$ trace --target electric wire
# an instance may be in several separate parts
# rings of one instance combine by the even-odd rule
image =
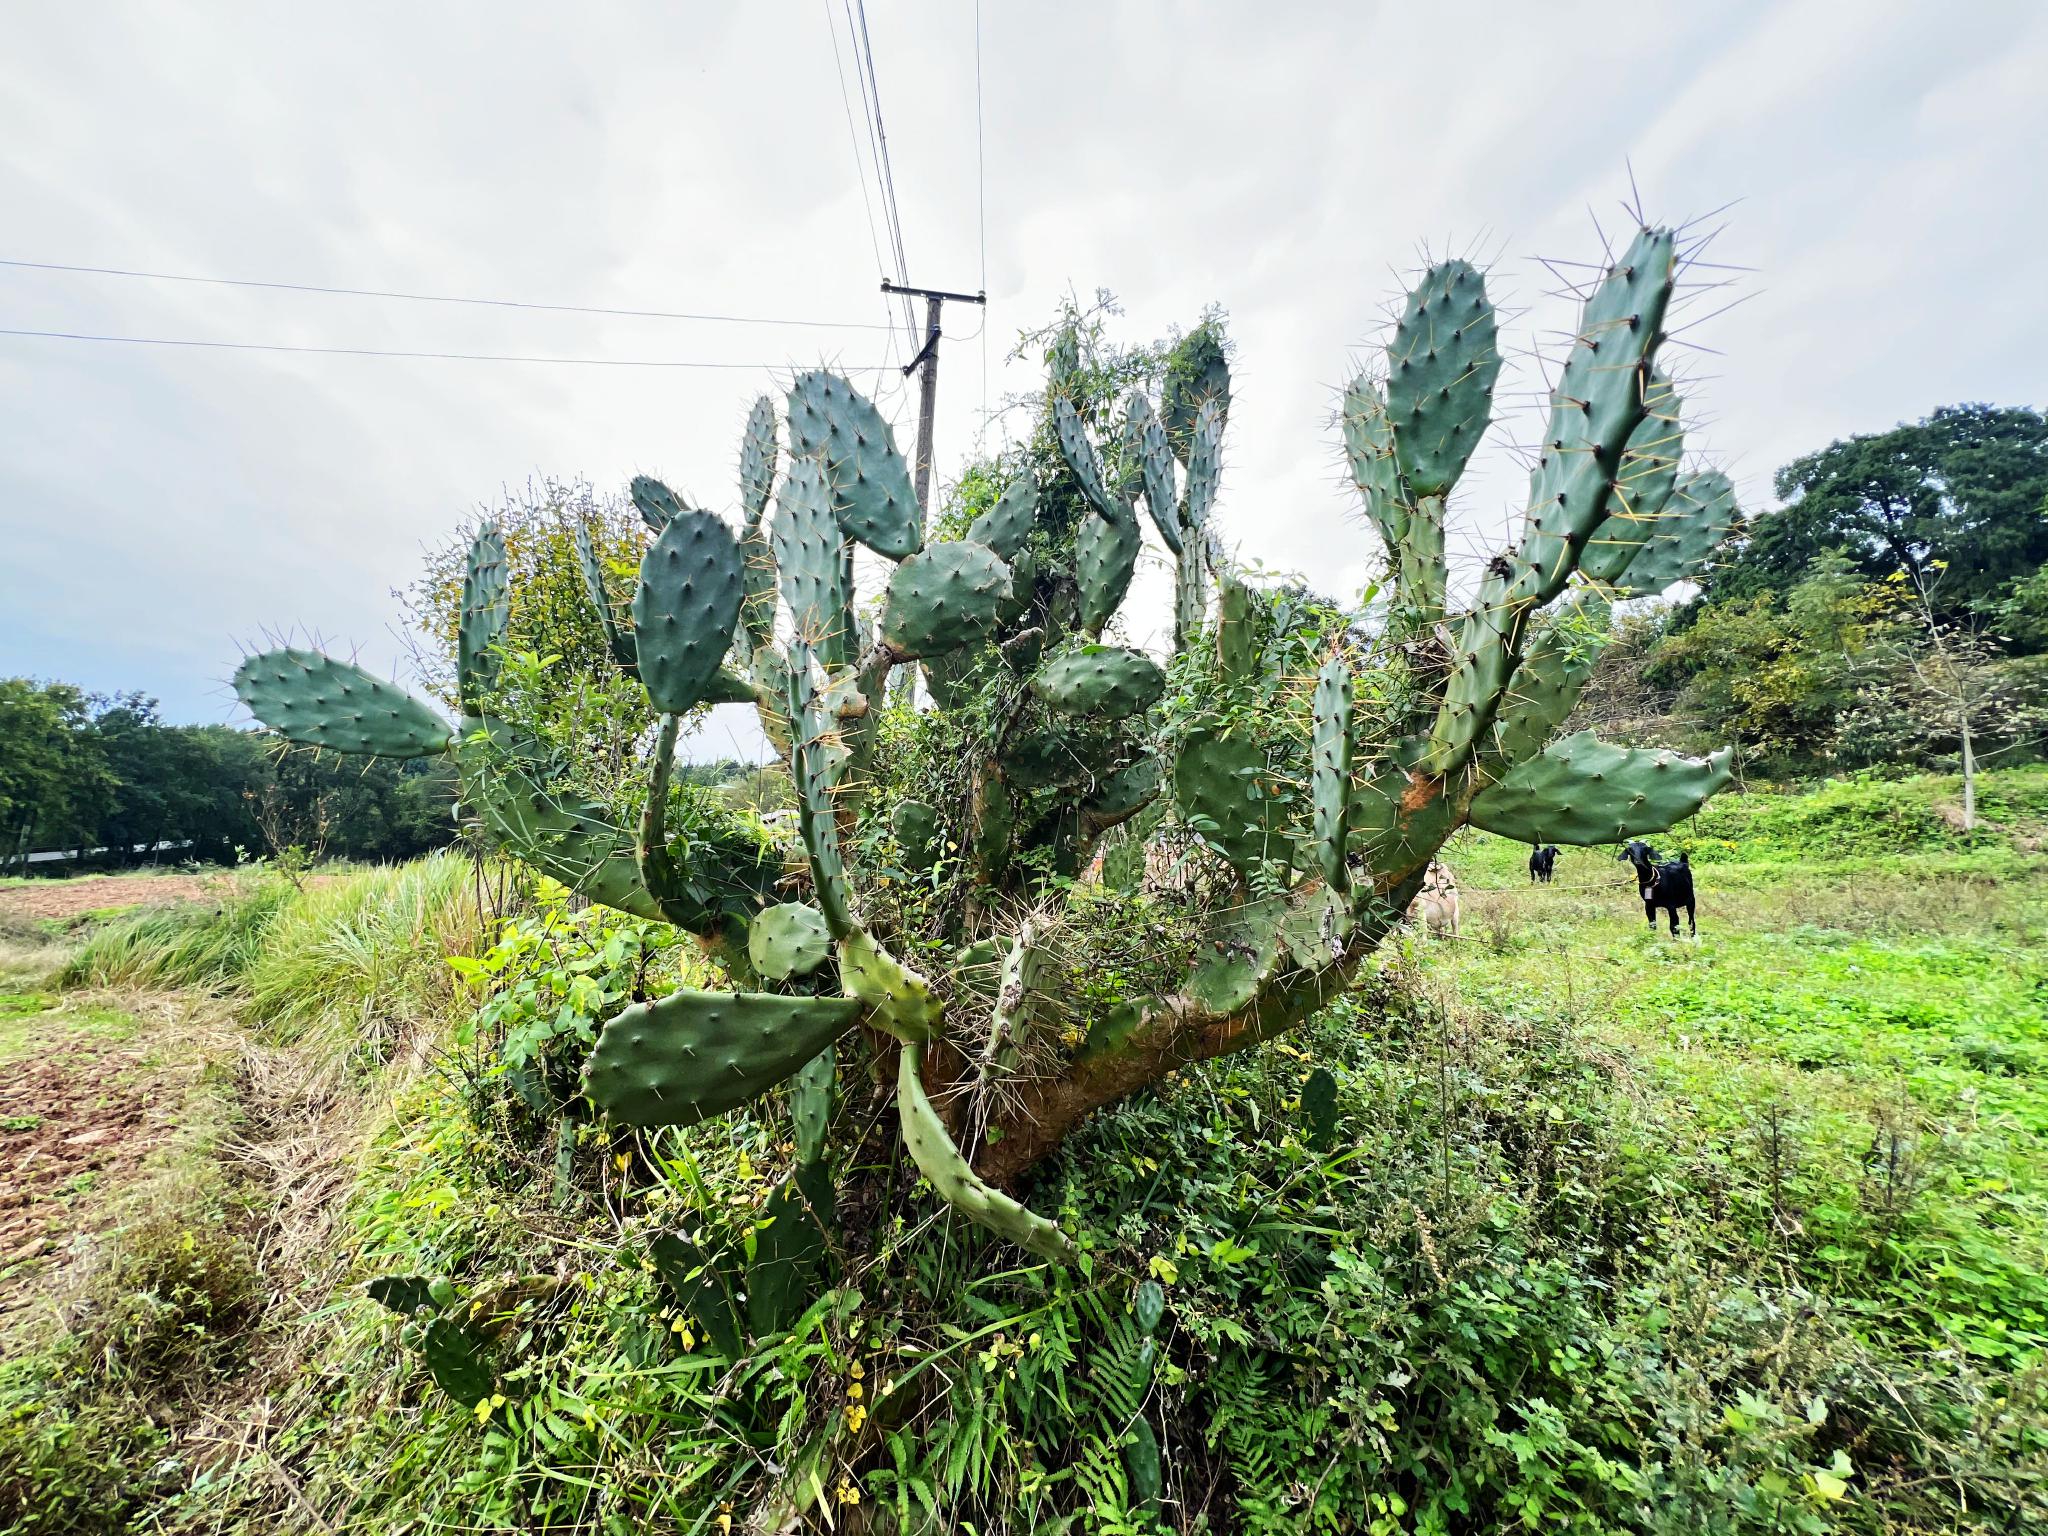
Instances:
[[[633,368],[773,371],[786,365],[774,363],[482,353],[269,343],[191,338],[147,337],[9,327],[0,327],[0,336],[195,349],[427,360],[442,360]]]
[[[0,258],[0,267],[291,292],[558,313],[588,314],[608,317],[830,329],[884,330],[893,328],[869,322],[838,321],[541,302],[317,284],[150,271],[138,269]]]

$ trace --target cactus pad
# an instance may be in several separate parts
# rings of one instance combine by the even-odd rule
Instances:
[[[646,476],[635,476],[629,484],[629,494],[644,523],[658,535],[671,519],[686,509],[681,499],[662,481]]]
[[[1348,814],[1352,767],[1351,727],[1353,674],[1343,656],[1331,656],[1319,670],[1312,703],[1311,790],[1313,829],[1319,862],[1328,885],[1340,891],[1348,887]]]
[[[1083,516],[1075,536],[1076,575],[1080,593],[1080,617],[1084,631],[1093,638],[1119,609],[1130,584],[1143,543],[1134,510],[1126,504],[1114,504],[1114,515]]]
[[[1700,760],[1665,751],[1622,748],[1598,741],[1590,732],[1583,732],[1555,744],[1520,765],[1472,800],[1468,815],[1473,825],[1522,842],[1590,846],[1663,832],[1695,813],[1732,775],[1732,748]]]
[[[474,707],[477,700],[496,685],[498,666],[497,646],[501,643],[509,621],[508,575],[505,546],[495,523],[487,520],[478,532],[468,554],[464,579],[457,647],[459,699],[466,710]]]
[[[931,544],[898,565],[890,581],[881,620],[881,639],[902,658],[918,658],[952,651],[986,635],[996,624],[1000,609],[1010,600],[1012,576],[1009,566],[987,545],[958,539]]]
[[[1166,685],[1165,673],[1148,657],[1138,651],[1114,646],[1083,644],[1044,662],[1031,680],[1031,690],[1053,708],[1070,715],[1093,714],[1120,719],[1144,711],[1160,698]]]
[[[1674,240],[1670,230],[1642,230],[1586,302],[1576,338],[1552,393],[1542,455],[1532,475],[1520,557],[1539,577],[1535,595],[1540,602],[1555,594],[1571,571],[1571,551],[1578,550],[1615,508],[1611,496],[1623,453],[1647,411],[1653,361],[1674,279]]]
[[[861,1009],[853,999],[685,990],[661,999],[632,1005],[605,1025],[584,1070],[586,1095],[614,1121],[633,1126],[690,1125],[744,1103],[793,1075],[855,1022]]]
[[[1037,493],[1030,476],[1021,474],[1005,488],[994,505],[980,514],[969,527],[966,539],[987,546],[1005,561],[1012,561],[1022,549],[1035,523],[1037,508]]]
[[[639,676],[656,710],[679,715],[701,702],[729,647],[743,596],[742,565],[738,544],[723,522],[711,513],[686,508],[673,515],[643,557],[633,605]]]
[[[831,939],[822,914],[809,904],[791,902],[768,907],[753,918],[748,934],[749,959],[757,971],[769,980],[782,981],[810,974],[831,955]]]
[[[789,1097],[797,1153],[800,1164],[811,1165],[821,1162],[825,1155],[832,1096],[836,1075],[836,1052],[829,1046],[801,1068],[790,1080]]]
[[[1380,385],[1368,374],[1362,371],[1346,390],[1341,410],[1340,425],[1351,479],[1364,501],[1369,515],[1392,553],[1396,553],[1407,534],[1407,498],[1395,455],[1394,438]]]
[[[822,370],[799,374],[788,394],[788,413],[793,455],[818,458],[824,468],[831,509],[843,533],[890,559],[900,559],[915,553],[922,543],[923,518],[908,471],[890,429],[874,406],[843,377]]]
[[[1126,446],[1135,453],[1147,509],[1165,544],[1178,557],[1183,551],[1173,455],[1163,427],[1148,398],[1141,392],[1133,392],[1126,405]]]
[[[242,703],[266,726],[292,742],[343,752],[399,759],[435,755],[448,749],[454,740],[450,726],[432,707],[392,683],[382,681],[359,666],[309,650],[285,648],[248,657],[235,672],[234,688]]]
[[[1338,1087],[1335,1077],[1325,1067],[1314,1068],[1303,1084],[1300,1097],[1307,1143],[1318,1151],[1329,1151],[1334,1144],[1338,1115]]]
[[[1189,995],[1211,1014],[1228,1015],[1249,1004],[1279,964],[1281,927],[1287,911],[1285,897],[1271,896],[1254,899],[1235,910],[1205,942],[1186,985]]]
[[[1223,349],[1213,332],[1205,327],[1187,336],[1170,356],[1162,394],[1161,421],[1173,453],[1184,463],[1189,462],[1196,420],[1202,404],[1215,402],[1220,426],[1226,421],[1231,401],[1230,373]]]
[[[1386,409],[1397,461],[1410,492],[1416,497],[1448,494],[1490,423],[1493,388],[1502,362],[1496,345],[1496,319],[1481,276],[1468,262],[1453,259],[1430,268],[1410,294],[1387,347]]]
[[[891,811],[890,825],[907,864],[913,870],[926,873],[935,865],[943,852],[940,816],[932,806],[922,801],[907,798],[898,802]]]
[[[603,808],[576,798],[551,794],[515,764],[497,760],[486,745],[465,743],[461,752],[464,798],[476,809],[495,843],[585,898],[650,920],[663,921],[668,915],[643,882],[631,837],[606,818]]]
[[[742,437],[740,471],[741,502],[743,525],[750,528],[758,524],[764,515],[773,486],[778,452],[777,417],[773,400],[764,395],[754,401]]]
[[[828,666],[845,665],[854,650],[850,609],[852,594],[844,536],[833,514],[822,467],[816,458],[803,457],[793,460],[783,482],[775,514],[769,523],[769,538],[784,600],[789,608],[797,637],[815,648]]]
[[[1106,481],[1100,460],[1080,418],[1067,397],[1055,397],[1054,410],[1057,439],[1064,459],[1089,502],[1099,514],[1107,518],[1116,518],[1121,504]]]
[[[1691,475],[1679,483],[1645,539],[1614,584],[1619,597],[1656,595],[1678,581],[1696,579],[1733,528],[1739,511],[1733,483],[1720,471],[1706,471]]]
[[[1262,860],[1286,857],[1290,807],[1261,749],[1255,742],[1211,730],[1194,732],[1183,745],[1174,765],[1172,782],[1175,802],[1192,830],[1240,871],[1248,871]]]
[[[905,1043],[921,1043],[937,1033],[941,1010],[926,979],[903,964],[864,931],[857,929],[839,941],[839,954],[842,988],[870,1009],[869,1021]]]
[[[917,1167],[942,1199],[969,1219],[1047,1260],[1073,1258],[1075,1249],[1056,1224],[1036,1214],[979,1178],[961,1155],[926,1092],[921,1079],[922,1047],[911,1045],[900,1053],[898,1072],[898,1104],[903,1141]]]
[[[1645,396],[1645,414],[1629,438],[1611,494],[1609,515],[1581,552],[1579,573],[1595,582],[1613,582],[1630,564],[1639,550],[1657,529],[1677,480],[1684,439],[1680,421],[1682,402],[1668,378],[1660,373],[1652,374]]]
[[[1205,401],[1197,412],[1190,437],[1186,485],[1187,500],[1186,513],[1188,524],[1197,530],[1207,528],[1220,486],[1222,436],[1225,417],[1214,401]]]
[[[613,659],[628,672],[637,671],[637,649],[633,632],[621,625],[610,595],[602,563],[597,553],[588,526],[578,525],[574,541],[579,568],[589,597]]]

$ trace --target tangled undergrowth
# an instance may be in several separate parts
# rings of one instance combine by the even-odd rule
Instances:
[[[627,997],[678,982],[692,963],[664,931],[607,913],[526,908],[464,962],[436,1067],[401,1079],[315,1261],[288,1279],[296,1305],[248,1377],[269,1428],[234,1457],[183,1468],[115,1519],[29,1529],[645,1532],[815,1529],[1007,1532],[1298,1531],[2007,1532],[2048,1516],[2048,1180],[2040,1143],[2041,864],[2018,831],[1830,862],[1825,845],[1841,815],[1873,823],[1931,797],[1881,787],[1737,807],[1693,843],[1704,896],[1698,946],[1647,938],[1609,853],[1568,854],[1556,889],[1527,890],[1518,849],[1479,837],[1450,850],[1471,903],[1464,939],[1408,945],[1301,1038],[1187,1072],[1089,1125],[1032,1191],[1082,1238],[1082,1260],[1064,1271],[1028,1265],[917,1195],[881,1136],[842,1173],[831,1264],[802,1288],[777,1281],[764,1203],[793,1157],[779,1102],[684,1132],[622,1137],[558,1116],[561,1062]],[[468,1403],[449,1396],[408,1323],[362,1291],[379,1274],[441,1279],[443,1317],[468,1323],[487,1371]],[[740,1316],[795,1298],[736,1363],[711,1335],[661,1237],[682,1231],[746,1275]],[[1315,1064],[1335,1076],[1334,1115],[1302,1102]],[[1132,1474],[1159,1447],[1157,1514]],[[1139,1300],[1148,1281],[1166,1304],[1148,1333]],[[174,1455],[175,1436],[135,1440],[136,1457]],[[76,1417],[81,1443],[115,1443]]]

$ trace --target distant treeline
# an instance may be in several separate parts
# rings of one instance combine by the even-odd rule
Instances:
[[[457,834],[455,776],[445,759],[395,762],[292,749],[267,731],[165,724],[153,700],[138,694],[94,697],[71,684],[0,678],[0,875],[35,868],[122,865],[154,860],[220,862],[287,854],[383,861],[410,858],[446,844]],[[710,787],[727,784],[752,772],[751,765],[731,761],[678,766],[678,782]]]
[[[70,684],[0,678],[0,872],[20,872],[35,853],[66,855],[62,863],[123,864],[153,859],[226,862],[287,852],[381,860],[408,858],[449,842],[455,833],[453,775],[441,761],[394,763],[291,750],[265,731],[165,724],[153,700],[139,694],[93,696]]]

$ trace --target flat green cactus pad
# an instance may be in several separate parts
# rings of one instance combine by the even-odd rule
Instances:
[[[495,522],[486,521],[475,537],[466,562],[457,644],[459,698],[466,709],[496,685],[499,659],[496,648],[500,645],[509,621],[508,573],[505,546]]]
[[[284,648],[247,657],[234,674],[234,688],[241,701],[263,724],[293,742],[343,752],[400,759],[436,755],[453,745],[453,732],[447,721],[427,703],[358,666],[311,650]]]
[[[900,1054],[898,1072],[898,1103],[902,1137],[914,1163],[944,1201],[971,1220],[1045,1259],[1073,1258],[1075,1248],[1054,1223],[1038,1215],[978,1177],[958,1150],[925,1090],[921,1079],[922,1047],[907,1044]]]
[[[1353,754],[1351,732],[1353,673],[1343,656],[1332,655],[1319,670],[1312,701],[1311,792],[1314,835],[1325,881],[1341,891],[1348,885],[1348,816]]]
[[[621,623],[610,594],[604,568],[596,550],[588,526],[579,525],[573,538],[580,572],[613,660],[629,672],[637,672],[637,649],[633,632]]]
[[[1091,636],[1097,635],[1121,605],[1130,585],[1143,542],[1134,510],[1125,504],[1114,503],[1114,513],[1082,517],[1075,539],[1076,575],[1080,591],[1080,616],[1083,628]]]
[[[1361,372],[1347,389],[1343,402],[1340,422],[1351,479],[1365,502],[1367,512],[1390,549],[1397,549],[1408,533],[1408,494],[1403,487],[1394,449],[1394,437],[1380,384],[1367,373]]]
[[[463,799],[478,812],[493,840],[506,851],[594,902],[656,921],[667,921],[667,913],[643,883],[631,836],[607,819],[602,807],[573,797],[550,793],[520,767],[499,759],[480,743],[462,747]]]
[[[1701,760],[1674,753],[1618,747],[1598,741],[1591,732],[1583,732],[1559,742],[1523,763],[1472,800],[1468,815],[1472,824],[1518,841],[1584,846],[1616,842],[1666,831],[1693,813],[1732,776],[1732,747]]]
[[[1157,797],[1162,783],[1162,769],[1157,757],[1144,756],[1100,778],[1081,807],[1085,818],[1095,827],[1112,826],[1133,816]]]
[[[909,867],[920,872],[930,871],[944,851],[940,839],[942,827],[938,811],[928,803],[907,797],[896,804],[890,813],[890,825]]]
[[[966,540],[936,542],[899,563],[889,583],[881,620],[881,639],[903,658],[918,658],[955,650],[990,633],[1011,594],[1012,574],[1007,564],[988,546]]]
[[[1183,551],[1173,454],[1163,427],[1146,394],[1133,391],[1126,404],[1126,451],[1135,454],[1143,494],[1150,517],[1170,551],[1178,557]]]
[[[836,1080],[836,1052],[829,1046],[792,1076],[788,1092],[798,1159],[807,1166],[819,1163],[825,1156],[834,1085]]]
[[[1246,739],[1212,731],[1193,734],[1183,745],[1172,770],[1174,799],[1191,829],[1241,871],[1248,871],[1262,860],[1286,856],[1291,807],[1260,746]]]
[[[668,521],[686,508],[686,504],[662,481],[646,476],[635,476],[629,484],[629,494],[644,523],[657,534],[667,525]]]
[[[979,515],[969,527],[966,539],[987,546],[1005,561],[1011,561],[1022,549],[1034,525],[1037,511],[1037,495],[1035,487],[1028,475],[1021,475],[1006,487],[994,505]]]
[[[1198,530],[1208,527],[1220,486],[1222,436],[1225,417],[1214,401],[1205,401],[1196,414],[1189,442],[1186,485],[1186,514],[1189,525]]]
[[[743,524],[750,528],[759,523],[766,509],[772,490],[778,454],[778,424],[774,401],[763,395],[754,402],[742,436],[740,478]]]
[[[870,1009],[869,1022],[907,1043],[920,1043],[936,1035],[942,1010],[926,979],[903,964],[864,931],[858,929],[839,941],[840,976],[843,989]]]
[[[693,1124],[747,1102],[795,1073],[855,1022],[861,1009],[853,999],[682,990],[662,999],[633,1005],[606,1023],[584,1071],[585,1092],[615,1122],[642,1127]]]
[[[768,907],[754,917],[748,932],[749,957],[756,970],[769,979],[781,981],[810,974],[831,954],[831,938],[822,913],[808,904],[791,902]]]
[[[1499,708],[1493,732],[1492,755],[1504,767],[1513,767],[1542,749],[1571,711],[1607,640],[1607,604],[1589,596],[1581,596],[1558,606],[1528,646],[1512,681],[1510,697]]]
[[[704,700],[707,687],[729,649],[744,591],[741,553],[731,532],[719,518],[708,512],[685,509],[672,516],[643,557],[633,607],[639,677],[657,711],[682,714]]]
[[[1620,576],[1661,523],[1664,510],[1676,484],[1685,441],[1681,423],[1682,402],[1670,380],[1660,372],[1651,375],[1645,396],[1645,414],[1630,437],[1610,497],[1610,513],[1583,549],[1579,563],[1580,574],[1593,582],[1611,582]]]
[[[1720,471],[1703,471],[1679,482],[1645,539],[1615,583],[1616,596],[1629,597],[1659,594],[1676,582],[1698,578],[1732,528],[1739,512],[1733,483]]]
[[[854,641],[850,607],[852,596],[850,566],[844,536],[833,512],[820,460],[808,456],[793,460],[783,480],[776,511],[769,522],[769,538],[784,600],[789,609],[797,638],[815,648],[827,667],[845,666],[853,657]]]
[[[889,427],[875,407],[844,378],[824,370],[799,374],[788,394],[788,414],[793,454],[821,459],[833,513],[844,534],[892,560],[915,554],[923,540],[923,517],[907,469]]]
[[[1338,1116],[1338,1084],[1327,1068],[1316,1067],[1305,1080],[1300,1095],[1300,1103],[1309,1145],[1320,1151],[1327,1151],[1334,1145]]]
[[[1098,454],[1070,400],[1063,395],[1055,398],[1054,409],[1056,434],[1063,457],[1087,499],[1096,511],[1104,517],[1116,517],[1120,503],[1107,482]]]
[[[1031,680],[1030,689],[1054,709],[1073,715],[1093,714],[1115,719],[1134,715],[1150,707],[1165,692],[1165,673],[1144,653],[1122,647],[1084,644],[1045,661]]]
[[[1533,474],[1519,558],[1540,575],[1539,596],[1551,595],[1570,572],[1570,547],[1591,538],[1602,520],[1616,509],[1610,495],[1624,450],[1646,414],[1649,372],[1674,280],[1674,238],[1669,230],[1642,230],[1602,280],[1583,309],[1579,331],[1551,393],[1551,410],[1541,458]]]
[[[1226,421],[1231,401],[1231,382],[1227,358],[1213,333],[1205,328],[1188,336],[1170,355],[1162,393],[1161,418],[1171,449],[1183,463],[1189,462],[1196,421],[1202,404],[1215,403],[1220,426]]]
[[[1233,912],[1212,936],[1204,941],[1188,980],[1187,992],[1206,1009],[1218,1015],[1231,1013],[1251,1002],[1261,984],[1273,974],[1281,954],[1281,928],[1288,911],[1284,896],[1257,897]]]
[[[1493,390],[1501,363],[1496,341],[1496,319],[1481,275],[1467,261],[1452,260],[1433,266],[1411,292],[1387,347],[1386,407],[1398,463],[1413,496],[1445,495],[1452,488],[1489,425]]]

